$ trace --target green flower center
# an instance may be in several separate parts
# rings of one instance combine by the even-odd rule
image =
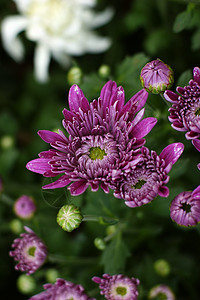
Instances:
[[[200,108],[197,108],[196,112],[195,110],[195,115],[198,116],[200,116]]]
[[[103,157],[107,155],[105,151],[106,150],[104,150],[99,147],[92,147],[91,146],[90,151],[89,157],[93,160],[99,159],[103,160],[101,159],[105,158]]]
[[[168,299],[166,295],[167,294],[161,293],[158,294],[158,295],[151,299],[156,300],[167,300]]]
[[[131,185],[132,188],[136,189],[140,189],[146,182],[145,180],[138,180],[135,185]]]
[[[185,212],[186,210],[186,214],[187,213],[191,212],[191,205],[184,203],[183,203],[181,207]]]
[[[117,294],[123,296],[127,294],[127,290],[126,287],[124,287],[120,286],[116,288],[116,290]]]
[[[29,255],[34,257],[36,249],[36,248],[37,247],[33,246],[28,249],[28,253]]]

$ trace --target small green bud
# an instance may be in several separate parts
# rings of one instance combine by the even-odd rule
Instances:
[[[59,274],[57,270],[52,268],[51,268],[47,270],[45,276],[46,274],[46,278],[47,282],[52,283],[54,283],[59,276]]]
[[[111,226],[107,226],[106,230],[106,234],[109,236],[114,234],[116,232],[117,228],[117,226],[113,225],[109,225]]]
[[[24,294],[29,294],[33,292],[36,287],[35,280],[29,275],[28,275],[23,274],[19,276],[17,280],[17,286],[20,292]]]
[[[164,277],[165,276],[167,276],[170,272],[170,267],[169,263],[165,260],[164,259],[160,259],[156,261],[155,260],[154,267],[154,268],[157,274]]]
[[[59,211],[57,215],[57,222],[62,228],[64,230],[68,232],[70,232],[77,228],[78,228],[82,221],[83,217],[80,212],[80,211],[76,206],[72,205],[64,205]]]
[[[108,65],[102,64],[104,65],[101,65],[98,71],[100,77],[105,79],[106,78],[110,75],[110,67]]]
[[[95,237],[94,243],[95,247],[100,250],[104,250],[106,246],[106,245],[103,239],[98,237],[96,239]]]
[[[14,145],[14,140],[12,136],[6,135],[2,137],[0,143],[1,143],[1,147],[4,149],[8,149],[13,147]]]
[[[82,71],[79,67],[73,66],[75,67],[72,67],[69,71],[67,75],[67,79],[70,85],[77,84],[79,85],[81,83],[82,79]]]
[[[22,232],[23,230],[23,226],[20,220],[18,219],[14,219],[9,223],[10,229],[11,229],[13,233],[18,234]]]

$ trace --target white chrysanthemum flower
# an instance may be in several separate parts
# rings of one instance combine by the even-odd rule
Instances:
[[[48,68],[51,56],[63,65],[68,65],[70,56],[73,55],[82,55],[86,53],[99,53],[105,51],[110,45],[110,39],[106,37],[101,37],[94,33],[93,29],[107,23],[111,18],[113,13],[112,9],[108,8],[103,12],[99,13],[95,13],[91,8],[96,5],[96,0],[12,0],[15,2],[20,14],[7,17],[2,21],[1,29],[2,31],[2,41],[4,46],[7,51],[16,61],[20,61],[24,55],[24,48],[18,34],[24,30],[28,39],[37,43],[34,56],[34,66],[36,78],[41,82],[45,82],[48,78]]]

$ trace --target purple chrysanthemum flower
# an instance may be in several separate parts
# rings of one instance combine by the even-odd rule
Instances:
[[[169,66],[159,59],[157,59],[148,63],[142,68],[140,76],[141,83],[142,85],[146,90],[155,94],[158,94],[163,92],[167,89],[169,89],[172,85],[174,80],[173,77],[173,72],[171,68]]]
[[[170,218],[178,224],[184,226],[194,226],[200,222],[200,184],[193,192],[187,191],[188,192],[183,192],[176,196],[172,202],[170,208]]]
[[[152,288],[149,293],[149,299],[154,299],[159,300],[157,299],[164,300],[175,300],[175,296],[171,289],[166,285],[162,284],[160,285],[158,285]]]
[[[9,252],[10,256],[14,257],[14,260],[18,261],[18,263],[15,267],[16,270],[21,270],[22,272],[26,272],[27,276],[35,272],[44,262],[47,256],[47,249],[45,245],[37,235],[29,228],[25,226],[26,233],[24,233],[20,234],[20,238],[15,239],[12,245],[13,248],[15,248],[14,250]]]
[[[139,279],[134,278],[134,277],[130,278],[120,274],[112,276],[108,274],[103,274],[103,278],[97,277],[93,277],[92,280],[97,283],[98,283],[101,290],[100,295],[104,295],[107,300],[137,300],[138,298],[138,291],[137,287],[140,283]]]
[[[164,94],[165,99],[170,102],[173,103],[171,108],[169,110],[170,113],[169,120],[172,124],[173,128],[178,131],[186,132],[185,137],[189,140],[196,139],[200,137],[200,68],[195,67],[193,71],[193,75],[194,79],[189,81],[189,85],[183,88],[178,86],[176,90],[180,95],[177,94],[169,90],[167,90]]]
[[[148,148],[144,147],[141,148],[141,154],[140,161],[136,164],[127,169],[128,170],[124,169],[122,173],[116,172],[115,177],[113,181],[114,197],[125,199],[125,204],[130,207],[135,207],[140,206],[146,204],[150,202],[158,195],[162,197],[168,197],[169,193],[169,189],[165,185],[169,180],[169,176],[167,175],[171,169],[173,164],[178,160],[183,151],[184,147],[182,143],[176,143],[168,145],[166,148],[165,147],[159,156],[154,150],[150,152]]]
[[[81,285],[77,285],[73,283],[60,278],[58,279],[57,279],[55,284],[45,284],[44,287],[45,291],[42,292],[30,298],[29,300],[67,300],[65,299],[74,300],[96,300],[92,298],[89,298],[86,294],[83,287]]]
[[[60,130],[59,134],[45,130],[37,132],[43,140],[51,145],[54,149],[40,153],[39,158],[31,161],[27,164],[27,168],[32,171],[41,174],[46,177],[53,177],[60,174],[64,174],[58,180],[43,187],[45,189],[61,188],[71,183],[69,189],[72,195],[78,195],[84,192],[89,185],[93,191],[97,191],[100,185],[103,190],[107,193],[109,192],[109,182],[111,177],[112,171],[123,167],[138,160],[135,150],[142,146],[145,142],[144,136],[150,132],[157,120],[151,117],[142,120],[144,113],[144,109],[141,109],[147,100],[148,94],[144,89],[135,94],[124,106],[125,98],[123,87],[117,87],[116,83],[112,81],[108,81],[101,91],[100,98],[89,104],[82,91],[77,85],[73,85],[69,92],[69,105],[70,111],[64,109],[63,113],[64,115],[63,125],[70,137],[66,137]]]
[[[14,211],[17,216],[23,219],[30,219],[33,215],[36,210],[36,206],[33,199],[30,197],[26,195],[22,195],[15,201],[14,206]]]

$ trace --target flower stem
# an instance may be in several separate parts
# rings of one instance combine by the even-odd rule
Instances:
[[[12,199],[8,196],[4,194],[1,194],[0,199],[2,202],[8,205],[13,206],[14,200]]]
[[[164,100],[165,104],[169,107],[170,107],[170,103],[167,101],[166,100],[163,94],[163,93],[158,94],[161,96],[162,100]]]

